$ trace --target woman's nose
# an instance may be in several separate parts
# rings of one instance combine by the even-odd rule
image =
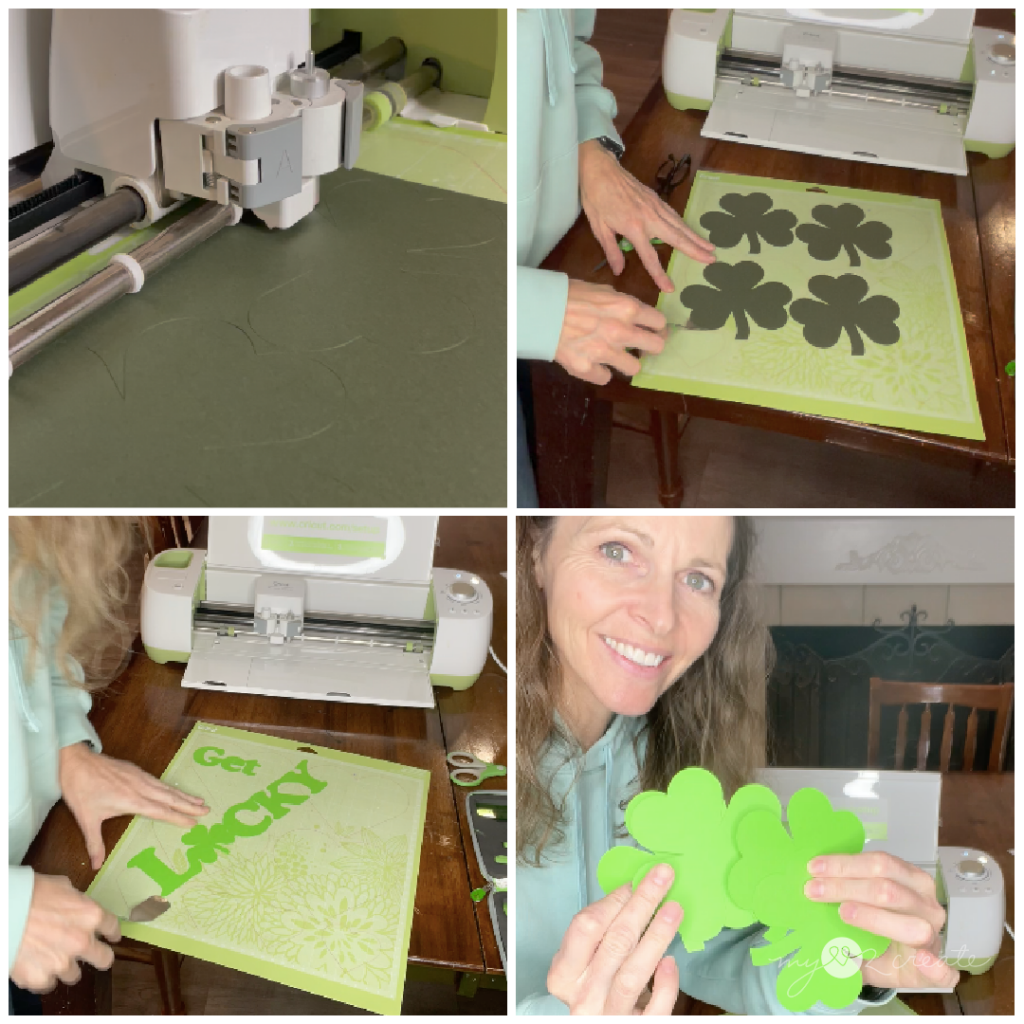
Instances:
[[[676,614],[674,584],[673,578],[656,575],[644,580],[638,593],[634,613],[642,620],[654,636],[665,636],[672,632],[675,626]]]

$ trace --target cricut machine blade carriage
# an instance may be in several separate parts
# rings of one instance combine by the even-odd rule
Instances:
[[[936,880],[937,898],[947,911],[947,922],[942,937],[942,955],[955,969],[981,975],[993,965],[1002,943],[1005,911],[1005,890],[1001,870],[993,857],[982,851],[937,845],[942,773],[867,770],[770,768],[760,772],[759,781],[777,794],[784,811],[792,795],[803,787],[815,787],[827,796],[834,810],[851,810],[865,826],[865,851],[884,850],[928,872]]]
[[[1014,146],[1015,35],[973,25],[973,9],[825,9],[722,9],[711,11],[673,10],[663,53],[663,82],[669,102],[677,108],[709,110],[701,135],[725,140],[870,162],[966,175],[966,151],[979,151],[991,157],[1004,157]]]
[[[316,68],[310,48],[310,10],[169,10],[147,9],[87,10],[74,8],[54,10],[51,36],[49,107],[55,149],[43,174],[43,185],[54,185],[80,170],[102,176],[107,196],[126,186],[145,203],[144,223],[156,222],[187,196],[252,210],[271,227],[288,228],[312,211],[318,200],[318,178],[343,166],[351,169],[357,157],[362,113],[362,83],[333,79],[326,70]]]
[[[208,549],[172,549],[159,554],[147,568],[142,597],[141,636],[148,655],[157,662],[187,661],[182,685],[196,688],[359,703],[433,707],[433,686],[468,687],[477,679],[488,656],[494,605],[486,584],[472,573],[433,567],[437,516],[214,517],[210,519]]]

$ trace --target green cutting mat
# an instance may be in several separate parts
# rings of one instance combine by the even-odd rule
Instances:
[[[360,153],[356,168],[504,203],[507,202],[507,143],[504,135],[453,128],[442,128],[398,118],[371,132],[364,132],[360,140]]]
[[[97,902],[120,917],[149,896],[164,894],[172,907],[151,924],[121,923],[126,936],[377,1012],[398,1014],[401,1008],[429,783],[427,771],[198,721],[162,776],[164,782],[205,799],[212,810],[191,830],[135,817],[87,891]]]
[[[708,269],[676,251],[668,268],[677,292],[662,294],[658,304],[672,327],[663,353],[644,358],[635,386],[972,439],[984,439],[960,309],[938,202],[921,198],[701,171],[696,175],[684,221],[717,245],[717,263]]]
[[[119,299],[61,336],[15,373],[9,385],[10,504],[50,507],[147,507],[506,506],[507,285],[505,204],[364,172],[341,170],[321,180],[321,203],[315,211],[288,231],[272,231],[248,216],[152,276],[140,293]]]

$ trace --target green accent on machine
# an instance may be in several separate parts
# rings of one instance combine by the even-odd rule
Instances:
[[[184,569],[188,567],[191,563],[193,552],[189,550],[172,548],[164,551],[157,555],[154,561],[155,566],[163,568]]]
[[[144,649],[148,657],[153,661],[159,664],[165,664],[168,662],[174,662],[187,663],[191,655],[191,652],[185,652],[161,649],[144,645]]]
[[[479,678],[479,674],[469,676],[431,675],[430,676],[431,684],[436,687],[444,686],[457,690],[463,690],[468,688]]]
[[[952,959],[947,959],[946,962],[955,969],[973,975],[979,975],[984,973],[990,969],[994,964],[999,956],[995,955],[983,961],[977,962],[975,958],[969,957],[962,960]]]
[[[973,45],[968,45],[963,66],[960,75],[960,82],[972,82],[974,78],[975,70],[973,51]]]
[[[432,579],[428,588],[428,593],[427,600],[423,615],[424,621],[432,621],[436,623],[438,618],[437,613]]]
[[[377,541],[325,538],[301,537],[282,534],[264,534],[261,543],[262,549],[278,552],[287,552],[340,555],[359,557],[385,557],[386,545],[384,541]]]
[[[679,110],[687,110],[692,109],[705,111],[709,110],[712,102],[711,100],[685,96],[666,91],[666,96],[671,106]]]
[[[1008,155],[1015,147],[1015,143],[991,143],[977,142],[965,139],[964,143],[964,147],[967,152],[977,152],[985,155],[991,159],[999,159]]]

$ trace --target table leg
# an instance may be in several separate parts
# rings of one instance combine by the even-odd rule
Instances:
[[[677,508],[681,505],[684,494],[684,486],[679,466],[679,445],[682,433],[689,420],[689,416],[652,408],[650,414],[651,434],[653,439],[657,463],[659,482],[659,501],[662,507]]]
[[[186,1013],[183,1000],[180,969],[181,963],[179,953],[154,947],[153,952],[153,965],[155,969],[164,1015],[182,1015]]]
[[[536,437],[536,474],[540,507],[591,508],[605,505],[611,426],[611,404],[595,397],[595,387],[570,376],[556,364],[536,362],[531,364],[531,379]]]

